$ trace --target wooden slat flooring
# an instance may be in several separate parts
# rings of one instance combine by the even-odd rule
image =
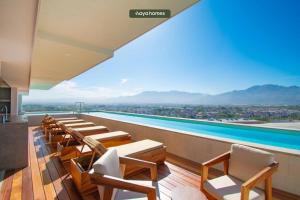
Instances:
[[[0,200],[31,200],[35,199],[40,200],[48,200],[52,199],[67,200],[79,200],[83,198],[80,195],[77,191],[67,170],[68,169],[67,165],[62,164],[55,154],[55,149],[48,145],[40,131],[35,127],[29,127],[29,155],[28,167],[18,170],[11,170],[0,174],[3,174],[3,180],[0,179]],[[199,164],[179,158],[173,155],[168,155],[165,165],[159,166],[158,171],[159,178],[158,183],[159,196],[161,200],[171,200],[171,192],[175,187],[182,186],[200,187],[200,168]],[[299,200],[299,197],[275,190],[273,200]],[[150,175],[147,171],[132,177],[133,179],[148,180]],[[98,193],[94,193],[84,199],[99,199]],[[212,176],[218,175],[218,171],[212,171]]]

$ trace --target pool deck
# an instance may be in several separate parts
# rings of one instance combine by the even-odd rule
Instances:
[[[0,200],[20,200],[46,199],[73,200],[86,199],[95,200],[100,198],[97,191],[86,196],[82,197],[77,190],[68,171],[69,166],[68,162],[62,163],[56,155],[56,150],[52,146],[48,145],[41,132],[35,128],[30,127],[29,130],[29,162],[27,168],[16,170],[10,170],[5,172],[3,180],[1,180],[0,195]],[[166,161],[164,165],[159,165],[158,170],[159,179],[158,181],[159,195],[161,200],[171,200],[171,190],[178,186],[189,186],[197,188],[200,188],[200,176],[190,171],[180,167],[175,164],[171,164],[174,159],[171,158],[170,161]],[[150,173],[147,171],[134,176],[133,179],[144,180],[150,180]]]
[[[10,199],[11,200],[20,199],[24,200],[39,199],[73,199],[99,199],[97,191],[89,196],[81,197],[76,188],[68,171],[68,165],[65,163],[61,163],[55,155],[55,149],[48,145],[40,131],[32,127],[29,130],[29,166],[23,169],[17,170],[5,171],[4,178],[0,183],[0,199],[6,200]],[[172,154],[167,154],[167,160],[164,165],[159,166],[158,170],[159,178],[159,192],[161,200],[170,200],[171,191],[178,186],[189,186],[199,188],[200,186],[200,165],[196,163],[176,156]],[[284,192],[275,189],[273,190],[274,200],[299,200],[300,197]],[[149,179],[149,172],[145,172],[131,178],[138,179]],[[221,172],[213,169],[210,172],[210,178],[220,175]]]

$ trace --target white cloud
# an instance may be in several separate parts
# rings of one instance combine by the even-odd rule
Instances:
[[[106,99],[120,96],[135,95],[141,91],[134,89],[126,91],[122,88],[112,88],[97,86],[85,87],[79,86],[76,82],[72,81],[65,81],[54,87],[49,90],[31,90],[28,96],[24,96],[23,101],[30,103],[37,103],[60,102],[64,102],[73,103],[77,101],[82,101],[88,103],[95,103],[103,101]],[[127,78],[124,82],[122,78],[123,85],[124,84],[129,80]]]
[[[128,81],[128,79],[126,78],[121,79],[121,83],[120,81],[121,85],[122,85],[126,84]]]

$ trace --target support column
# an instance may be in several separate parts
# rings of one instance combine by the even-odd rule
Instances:
[[[11,110],[10,114],[13,115],[18,115],[18,89],[16,88],[11,88]]]

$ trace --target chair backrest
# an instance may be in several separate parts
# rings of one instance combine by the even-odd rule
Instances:
[[[101,155],[107,152],[107,148],[106,148],[98,141],[88,136],[87,136],[83,138],[83,142],[88,146],[95,152],[99,155]]]
[[[78,142],[82,141],[84,139],[84,135],[80,133],[80,132],[75,130],[71,128],[68,128],[71,130],[70,133]]]
[[[58,121],[59,122],[56,122],[57,127],[58,126],[63,130],[65,130],[65,128],[64,124]]]
[[[120,169],[119,157],[117,153],[116,149],[109,149],[93,164],[94,172],[97,173],[104,175],[107,175],[119,178],[123,178],[122,177]],[[98,185],[98,189],[100,196],[101,200],[103,200],[104,189],[105,185]],[[117,191],[117,189],[114,189],[113,192],[111,200],[112,199],[113,200]]]
[[[60,128],[64,131],[67,131],[68,127],[65,126],[65,124],[58,122],[57,125],[59,123]]]
[[[61,127],[66,134],[68,134],[73,135],[70,133],[74,130],[73,129],[69,127],[65,127],[63,124],[63,128],[61,125]]]
[[[229,163],[229,174],[243,181],[246,181],[254,175],[266,167],[275,162],[274,155],[274,154],[247,146],[237,144],[233,144],[231,147],[231,153]]]

